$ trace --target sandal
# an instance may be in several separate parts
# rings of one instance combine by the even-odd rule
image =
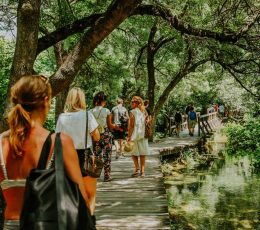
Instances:
[[[130,176],[134,177],[138,177],[140,173],[140,170],[138,169],[134,170],[136,171]]]
[[[140,175],[141,178],[144,178],[145,177],[145,173],[143,172],[141,172]]]

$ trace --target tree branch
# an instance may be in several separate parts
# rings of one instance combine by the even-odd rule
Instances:
[[[167,9],[162,7],[163,6],[147,5],[141,5],[136,8],[132,14],[133,15],[149,15],[156,16],[160,17],[166,21],[174,28],[178,31],[179,31],[185,34],[201,37],[205,37],[212,38],[221,42],[230,42],[235,43],[241,37],[243,37],[243,34],[229,33],[220,33],[204,29],[201,29],[195,28],[188,24],[184,22],[175,16]]]
[[[68,37],[74,34],[83,32],[86,28],[92,26],[92,25],[97,23],[100,18],[105,15],[102,13],[98,14],[94,14],[85,18],[83,18],[79,20],[74,21],[73,23],[60,28],[42,37],[38,40],[37,54],[41,53],[43,51],[52,46],[56,43],[67,38]]]
[[[212,38],[221,42],[230,42],[235,43],[239,38],[243,37],[246,32],[250,29],[259,18],[259,12],[256,13],[251,21],[239,30],[238,33],[220,33],[208,30],[202,29],[194,28],[189,24],[184,22],[176,16],[172,15],[172,13],[167,9],[161,6],[149,5],[141,5],[134,10],[129,16],[142,15],[149,15],[153,16],[160,17],[166,21],[174,28],[182,33],[199,37],[205,37]],[[47,35],[40,38],[38,42],[37,54],[50,47],[56,43],[60,41],[65,39],[70,36],[77,33],[81,33],[87,28],[98,22],[103,16],[104,18],[104,13],[97,13],[84,18],[75,21],[70,24],[60,28],[54,31]]]
[[[168,97],[170,93],[174,88],[181,80],[183,78],[189,74],[190,73],[195,71],[197,67],[204,64],[211,59],[204,59],[197,62],[191,66],[190,66],[192,59],[192,52],[188,46],[188,57],[186,61],[182,66],[179,71],[173,78],[169,83],[159,98],[155,106],[154,107],[154,111],[153,111],[155,115],[159,112],[163,104],[164,104]]]
[[[141,48],[139,51],[139,54],[136,62],[135,67],[140,63],[140,61],[145,49],[147,48],[147,44],[142,47]]]
[[[92,53],[95,48],[116,28],[130,15],[132,11],[142,0],[134,0],[130,1],[120,0],[115,0],[104,15],[96,21],[86,33],[84,33],[79,42],[75,46],[68,56],[64,62],[56,72],[51,78],[50,81],[53,87],[53,94],[54,96],[68,86],[74,79],[76,75],[80,69],[82,65]]]
[[[162,40],[160,40],[157,44],[155,50],[155,54],[159,48],[160,49],[164,44],[165,44],[172,41],[173,39],[174,41],[174,37],[169,37],[171,38],[166,38]]]
[[[230,66],[229,66],[226,64],[218,60],[214,59],[215,62],[219,64],[233,76],[235,80],[239,83],[241,87],[251,94],[255,97],[259,98],[259,95],[255,94],[245,86],[242,82],[231,69]]]

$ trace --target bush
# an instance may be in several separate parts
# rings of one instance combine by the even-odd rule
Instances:
[[[232,123],[228,125],[225,129],[225,131],[228,137],[228,148],[227,150],[228,154],[233,155],[240,156],[251,155],[254,166],[260,169],[260,119],[255,118],[257,119],[251,119],[247,121],[242,125],[240,124],[236,124]]]

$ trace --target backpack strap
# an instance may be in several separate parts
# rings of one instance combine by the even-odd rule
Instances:
[[[47,162],[51,148],[52,143],[51,136],[54,132],[55,131],[51,131],[47,137],[43,145],[39,160],[38,162],[37,169],[42,170],[46,168]]]
[[[4,177],[4,179],[8,179],[8,176],[6,166],[4,160],[2,146],[2,136],[3,136],[1,133],[0,138],[0,157],[1,165]]]
[[[97,119],[99,119],[101,112],[103,108],[101,108],[98,115]]]
[[[88,137],[88,112],[86,109],[86,126],[85,139],[85,149],[87,149]]]
[[[54,149],[55,168],[56,188],[57,210],[58,208],[58,229],[61,230],[67,229],[67,224],[66,211],[68,207],[66,207],[66,202],[64,202],[66,194],[65,191],[65,172],[63,158],[63,152],[61,140],[60,136],[60,132],[56,134]]]

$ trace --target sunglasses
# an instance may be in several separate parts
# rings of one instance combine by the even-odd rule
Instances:
[[[40,77],[46,85],[47,84],[49,83],[49,78],[45,77],[47,76],[41,75],[34,75]]]

